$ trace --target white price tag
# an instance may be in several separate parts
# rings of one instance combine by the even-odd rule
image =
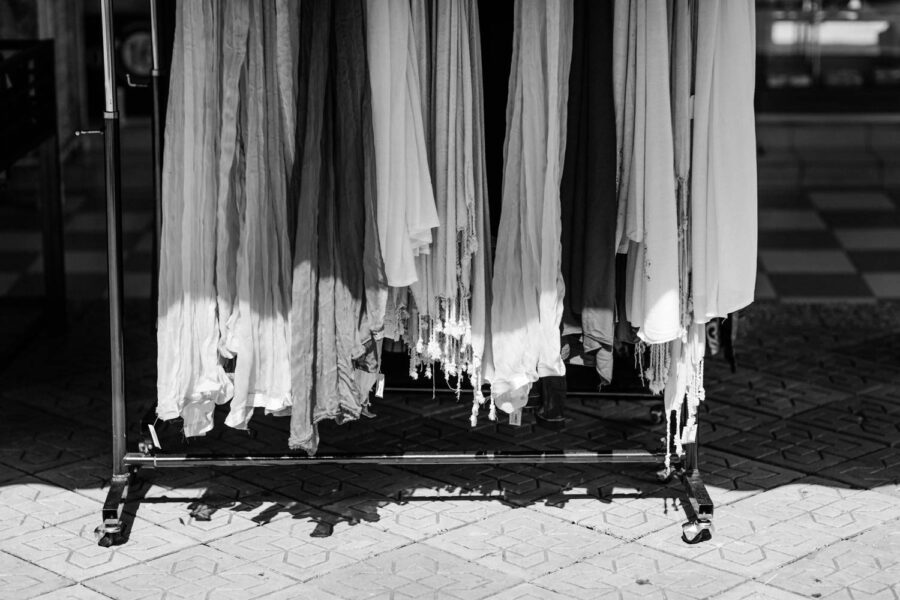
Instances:
[[[521,426],[522,410],[518,409],[509,415],[509,424],[516,427]]]
[[[162,449],[156,430],[153,423],[148,424],[148,429],[150,433],[153,443],[157,448]]]

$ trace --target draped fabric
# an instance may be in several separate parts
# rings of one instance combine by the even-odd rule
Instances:
[[[163,209],[157,339],[158,343],[158,416],[163,419],[184,417],[184,431],[187,436],[200,435],[212,429],[212,414],[216,403],[226,402],[231,396],[231,383],[220,363],[218,350],[219,330],[215,281],[216,262],[217,178],[221,92],[219,49],[222,26],[221,3],[212,0],[178,4],[176,11],[175,45],[165,135],[166,152],[163,163],[162,201]]]
[[[620,252],[627,239],[628,267],[626,298],[627,319],[638,329],[638,337],[646,343],[655,344],[671,341],[681,334],[679,294],[677,206],[673,170],[674,159],[669,80],[669,58],[667,9],[665,3],[633,0],[630,9],[628,26],[634,29],[634,71],[626,72],[625,79],[634,78],[633,144],[630,163],[623,154],[623,173],[620,180],[620,201],[625,200],[624,223],[616,226],[624,233]],[[623,153],[629,143],[623,142]],[[629,118],[627,110],[622,118]]]
[[[432,229],[439,225],[426,151],[416,42],[412,29],[412,19],[408,0],[367,0],[365,14],[367,55],[370,76],[377,177],[377,213],[381,247],[388,284],[393,287],[406,287],[418,280],[414,257],[432,252]]]
[[[318,446],[317,423],[324,419],[346,420],[358,418],[368,403],[368,392],[379,366],[375,335],[381,331],[387,294],[375,215],[376,176],[371,100],[365,53],[366,25],[362,0],[305,0],[301,5],[297,146],[293,188],[297,204],[296,239],[290,319],[292,356],[291,373],[293,400],[289,446],[314,454]]]
[[[616,125],[613,98],[613,12],[610,3],[575,0],[572,61],[569,79],[568,128],[564,170],[561,186],[562,252],[562,271],[565,284],[565,299],[563,317],[564,353],[573,363],[580,358],[576,354],[584,353],[605,383],[612,381],[612,349],[614,332],[616,225],[617,213],[616,190]]]
[[[184,417],[186,436],[200,435],[211,429],[214,404],[232,400],[226,425],[245,429],[255,406],[281,415],[290,408],[290,363],[287,316],[290,275],[290,252],[287,223],[287,185],[293,142],[286,138],[285,111],[295,111],[291,94],[281,98],[283,83],[276,72],[276,49],[298,22],[285,14],[286,25],[278,28],[275,0],[252,4],[231,0],[219,3],[185,2],[177,11],[175,59],[167,120],[163,192],[163,231],[159,320],[159,417],[164,418]],[[279,58],[292,66],[296,61],[288,45]],[[229,377],[222,366],[226,360],[234,360],[234,373]]]
[[[698,2],[697,35],[691,190],[691,240],[693,304],[695,321],[702,324],[715,317],[723,317],[751,303],[754,295],[757,253],[757,191],[755,125],[753,104],[755,80],[755,8],[753,0],[737,0],[726,2]]]
[[[289,411],[291,403],[290,358],[288,315],[290,302],[291,264],[287,216],[287,193],[290,145],[283,142],[285,132],[280,84],[276,70],[276,21],[275,2],[271,1],[249,4],[249,32],[244,85],[246,89],[243,108],[245,157],[244,188],[246,196],[239,214],[241,229],[236,272],[238,316],[235,351],[237,355],[234,374],[234,394],[226,424],[236,428],[246,428],[255,407],[263,407],[268,412],[277,414]],[[288,64],[294,64],[292,57],[287,55]]]
[[[565,374],[565,367],[560,356],[560,326],[563,309],[564,287],[561,271],[561,229],[559,192],[565,153],[569,70],[572,50],[573,4],[564,0],[517,0],[515,5],[513,54],[507,110],[502,205],[494,270],[491,324],[495,371],[492,381],[492,396],[497,406],[510,413],[524,406],[531,384],[540,377]]]

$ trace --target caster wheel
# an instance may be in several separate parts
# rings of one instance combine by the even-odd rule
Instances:
[[[661,424],[664,419],[664,408],[655,406],[650,409],[649,414],[650,420],[652,424],[657,425]]]
[[[683,524],[682,529],[682,540],[688,544],[696,544],[701,542],[710,540],[712,536],[712,524],[708,521],[694,521]]]
[[[102,525],[96,528],[94,532],[97,542],[100,547],[110,547],[123,544],[125,540],[123,533],[119,530],[109,530],[106,526]]]

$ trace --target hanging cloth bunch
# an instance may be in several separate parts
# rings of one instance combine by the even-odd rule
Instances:
[[[615,295],[616,175],[616,137],[613,95],[613,16],[611,3],[575,0],[572,61],[569,79],[568,129],[564,169],[561,186],[562,247],[562,271],[565,284],[565,298],[562,327],[564,356],[571,363],[593,364],[602,381],[607,384],[612,381]]]
[[[382,331],[387,290],[376,216],[376,174],[371,99],[366,59],[366,29],[363,0],[305,0],[301,5],[297,143],[293,190],[297,204],[296,237],[290,317],[292,350],[291,373],[293,398],[289,447],[315,453],[318,443],[317,423],[324,419],[343,421],[358,418],[369,402],[368,393],[379,370],[379,349],[375,338]]]
[[[491,322],[495,372],[492,382],[492,397],[495,405],[510,414],[525,405],[531,384],[541,377],[566,374],[560,354],[560,326],[563,310],[564,284],[561,272],[561,251],[560,186],[565,152],[569,71],[572,51],[573,4],[565,0],[548,0],[544,2],[517,0],[515,4],[513,54],[509,84],[504,152],[502,203],[494,271]]]
[[[755,82],[755,4],[750,0],[736,0],[725,2],[697,2],[696,57],[691,188],[691,240],[693,312],[695,322],[704,323],[713,318],[723,317],[751,303],[754,296],[757,253],[757,190],[755,124],[753,103]]]
[[[283,5],[279,15],[274,0],[251,4],[237,1],[182,3],[176,11],[176,30],[163,171],[163,225],[158,332],[158,414],[163,420],[183,416],[185,436],[201,435],[212,429],[214,405],[232,400],[226,424],[245,429],[255,406],[281,415],[290,409],[288,306],[290,252],[287,227],[287,174],[293,151],[282,99],[290,106],[293,78],[284,79],[275,70],[276,46],[283,46],[282,57],[291,65],[293,45],[275,25],[281,20],[296,24],[296,15]],[[234,373],[225,373],[224,362],[233,361]],[[277,168],[270,168],[273,157],[281,161]]]
[[[424,145],[434,191],[434,199],[439,226],[433,233],[433,243],[428,253],[421,252],[415,257],[416,279],[407,290],[397,290],[391,294],[388,337],[405,340],[409,347],[411,375],[417,378],[420,372],[431,378],[433,364],[438,363],[448,379],[455,377],[459,387],[464,374],[469,377],[479,402],[484,369],[489,369],[489,361],[484,361],[487,330],[487,283],[490,271],[489,216],[486,189],[483,129],[483,90],[477,4],[461,0],[411,2],[410,57],[413,61],[418,80]]]

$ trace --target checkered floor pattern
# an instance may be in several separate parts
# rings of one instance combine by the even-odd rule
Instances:
[[[759,257],[756,299],[765,300],[774,299],[790,302],[865,302],[877,299],[900,299],[900,193],[882,190],[808,191],[799,192],[767,191],[760,192],[759,223]]]

